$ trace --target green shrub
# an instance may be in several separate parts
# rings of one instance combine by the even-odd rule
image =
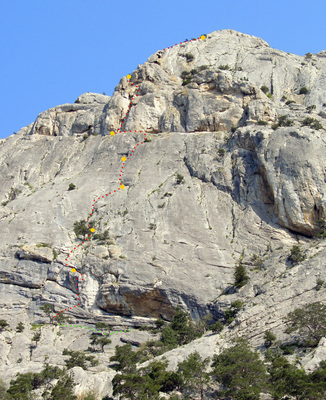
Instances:
[[[40,341],[41,337],[41,333],[42,332],[38,331],[36,332],[35,332],[31,340],[32,340],[33,343],[34,341],[36,346],[39,341]]]
[[[102,233],[97,233],[93,235],[93,239],[103,241],[109,240],[110,239],[109,235],[109,231],[107,230],[106,230]]]
[[[56,323],[61,324],[67,320],[67,317],[61,312],[59,312],[57,316],[55,318]]]
[[[307,88],[305,87],[301,87],[303,88],[300,88],[299,94],[301,95],[302,94],[307,94],[309,92]]]
[[[150,223],[149,226],[149,227],[151,230],[155,230],[157,227],[158,226],[154,223]]]
[[[282,349],[283,355],[290,355],[294,354],[296,346],[294,345],[288,344],[284,344],[280,346],[281,351]]]
[[[231,69],[229,65],[220,65],[218,68],[221,70],[230,70]]]
[[[63,353],[61,354],[70,356],[69,360],[65,360],[66,367],[69,369],[74,368],[72,367],[78,366],[85,370],[87,369],[87,366],[86,361],[90,362],[91,365],[94,366],[98,364],[98,360],[96,360],[94,356],[86,356],[83,352],[79,351],[73,351],[66,349],[64,349]]]
[[[199,67],[198,66],[199,71],[202,71],[207,69],[210,67],[207,65],[203,65]]]
[[[40,308],[49,319],[50,323],[53,323],[54,305],[49,303],[44,303]]]
[[[269,98],[273,98],[273,95],[270,93],[268,93],[267,96]]]
[[[21,192],[21,190],[17,188],[14,188],[12,187],[10,192],[8,196],[8,202],[15,200],[17,197]]]
[[[309,117],[305,118],[302,122],[302,126],[310,126],[315,120],[316,122],[316,119]]]
[[[109,329],[109,325],[105,323],[101,322],[96,322],[95,327],[98,330],[107,330]]]
[[[241,301],[237,300],[232,303],[230,308],[226,309],[226,310],[224,314],[224,319],[227,324],[229,324],[233,322],[237,314],[242,308],[243,304]]]
[[[253,254],[252,258],[251,256],[251,261],[255,267],[259,268],[260,270],[263,264],[263,260],[259,255],[255,254]]]
[[[23,332],[23,331],[25,328],[23,323],[21,322],[20,321],[16,327],[16,331],[20,333]]]
[[[302,126],[308,126],[314,129],[318,130],[323,128],[323,127],[319,121],[313,118],[309,117],[306,117],[302,122]]]
[[[185,79],[189,77],[190,73],[189,71],[183,71],[180,76],[182,79]]]
[[[94,227],[94,221],[92,221],[88,222],[89,228],[85,220],[79,220],[81,221],[77,221],[74,223],[74,227],[73,229],[75,233],[77,238],[80,238],[80,236],[86,237],[84,236],[89,235],[91,234],[90,228]]]
[[[68,188],[69,192],[71,190],[73,190],[77,187],[72,183],[70,183]]]
[[[313,54],[309,52],[305,54],[305,59],[307,60],[311,59],[313,55],[311,55]]]
[[[44,325],[44,323],[41,323],[37,324],[31,323],[31,330],[35,330],[43,327]]]
[[[185,79],[182,83],[182,86],[184,86],[190,83],[191,82],[191,78],[189,78]]]
[[[36,244],[36,247],[40,248],[41,247],[50,247],[50,245],[46,243],[40,243]]]
[[[285,104],[288,105],[295,103],[295,101],[293,100],[288,100],[288,102],[287,100]]]
[[[209,326],[210,330],[211,330],[216,333],[220,333],[224,328],[224,326],[220,321],[216,321],[216,322]]]
[[[235,311],[236,309],[236,312],[240,311],[243,307],[243,303],[241,301],[237,300],[231,303],[231,309],[232,307]]]
[[[277,338],[276,337],[272,332],[267,330],[266,332],[265,330],[264,341],[265,339],[264,344],[266,348],[267,348],[271,347],[272,343],[276,341]]]
[[[317,278],[317,283],[316,290],[319,291],[322,287],[324,284],[324,280],[323,280],[319,278],[318,280]]]
[[[279,128],[279,124],[274,124],[271,126],[273,130],[277,130]]]
[[[161,318],[157,318],[155,321],[155,327],[151,327],[148,329],[154,333],[162,332],[163,328],[166,326],[166,322]]]
[[[292,126],[293,126],[293,120],[288,119],[288,116],[287,115],[283,115],[278,118],[278,125],[281,126],[287,127]]]
[[[234,285],[236,288],[240,288],[244,286],[249,280],[249,276],[247,275],[246,268],[243,266],[241,262],[240,261],[236,268],[234,275],[235,280]]]
[[[318,129],[323,129],[323,127],[319,121],[315,121],[315,122],[311,124],[311,128],[313,129],[320,130]]]
[[[218,151],[218,156],[222,158],[225,154],[225,149],[221,148],[219,148]]]
[[[260,120],[256,123],[259,125],[266,126],[268,123],[266,121]]]
[[[53,261],[57,258],[58,254],[55,249],[52,249],[53,257]]]
[[[260,89],[266,94],[269,92],[269,88],[268,87],[264,85],[263,87],[262,85]]]
[[[186,58],[187,62],[190,62],[194,60],[194,56],[192,54],[188,53],[183,56]]]
[[[196,326],[198,334],[203,335],[210,327],[211,322],[213,321],[213,317],[211,313],[208,313],[202,317],[196,322]]]
[[[6,320],[2,319],[0,321],[0,331],[2,331],[8,328],[9,326],[9,325]]]
[[[293,245],[293,247],[291,249],[290,254],[288,257],[289,260],[292,261],[293,264],[297,264],[305,259],[305,257],[300,248],[298,245]]]
[[[322,219],[317,221],[317,224],[319,228],[318,233],[316,235],[317,237],[322,238],[326,238],[326,219]]]
[[[312,110],[316,109],[316,105],[311,105],[306,108],[307,110],[307,111],[311,112]]]
[[[184,183],[184,178],[181,174],[177,173],[176,178],[176,182],[178,185]]]

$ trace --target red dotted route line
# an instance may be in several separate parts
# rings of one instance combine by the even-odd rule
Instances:
[[[120,187],[116,190],[115,190],[93,200],[92,209],[92,213],[89,214],[87,221],[93,216],[94,208],[97,201],[106,197],[124,188],[121,182],[121,178],[124,168],[125,162],[123,162],[120,172],[119,179],[121,188]],[[67,311],[80,306],[79,288],[78,287],[79,280],[77,275],[76,280],[76,284],[77,304],[72,307],[65,308],[54,315],[54,318],[65,311]],[[128,110],[125,115],[126,115],[122,120],[121,125],[117,132],[111,132],[112,136],[122,132],[121,129],[130,110],[131,105],[133,99],[139,95],[136,93],[132,98],[128,106]],[[190,40],[185,40],[185,41],[170,47],[162,50],[165,51],[181,44],[195,41],[206,38],[204,34],[200,39],[200,37]],[[90,236],[89,234],[87,238],[83,241],[81,245],[79,244],[72,250],[70,252],[65,260],[68,262],[68,259],[74,252],[76,250],[87,241]],[[82,276],[84,275],[74,267],[66,263],[65,265],[71,268],[74,268],[76,272],[80,275],[82,281],[84,280]],[[139,144],[143,144],[145,142],[141,142],[137,144],[126,159],[129,160],[132,155]],[[127,80],[133,87],[134,83],[130,82],[131,77]],[[143,133],[145,140],[145,138],[147,133]],[[139,88],[135,90],[139,93]],[[139,85],[135,85],[136,89]],[[125,129],[122,133],[126,133]],[[136,129],[134,132],[137,133]],[[139,133],[142,133],[140,130]],[[90,225],[87,226],[90,227]]]

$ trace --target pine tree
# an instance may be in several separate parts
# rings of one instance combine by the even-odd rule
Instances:
[[[177,307],[171,323],[162,331],[162,335],[161,339],[164,344],[167,345],[173,346],[186,344],[190,342],[201,335],[198,331],[195,325],[187,312],[182,311],[180,307]]]
[[[136,364],[138,361],[138,357],[137,353],[132,350],[132,346],[129,342],[128,344],[121,346],[116,346],[115,351],[115,355],[110,358],[110,361],[114,361],[119,363],[116,365],[112,366],[112,368],[118,371],[122,371],[126,373],[132,373],[136,371]]]
[[[200,394],[201,400],[205,399],[204,398],[204,389],[210,380],[209,374],[205,372],[210,358],[202,359],[198,352],[194,352],[188,356],[186,360],[178,364],[178,371],[181,375],[183,389],[188,389]]]
[[[312,387],[309,383],[309,379],[306,373],[303,369],[299,369],[295,366],[289,363],[283,355],[277,355],[271,359],[271,364],[268,369],[270,376],[270,382],[272,386],[272,394],[275,399],[280,399],[287,395],[290,396],[295,396],[296,399],[301,400],[310,399],[310,397],[307,397],[307,391],[311,391]],[[316,399],[313,396],[312,399]]]
[[[287,315],[285,321],[288,326],[285,333],[291,333],[297,331],[300,336],[300,340],[305,344],[313,347],[317,345],[322,337],[326,336],[326,306],[320,302],[317,302],[306,305],[304,308],[297,309]]]
[[[249,276],[247,274],[246,269],[242,263],[240,262],[236,268],[234,275],[235,280],[234,285],[236,288],[240,288],[244,286],[249,280]]]
[[[99,335],[95,333],[94,332],[91,336],[91,344],[95,345],[99,345],[101,352],[104,352],[104,346],[108,344],[112,343],[112,342],[107,336]]]
[[[63,376],[60,377],[60,378],[54,387],[51,392],[50,399],[53,400],[77,400],[77,397],[74,395],[73,390],[74,389],[73,380],[71,376],[66,372]]]
[[[48,303],[44,303],[40,308],[49,319],[51,324],[52,322],[53,324],[53,320],[54,308],[53,304]]]
[[[22,374],[18,374],[15,379],[11,380],[9,389],[7,391],[12,397],[13,399],[22,400],[29,400],[33,399],[33,395],[32,392],[33,388],[32,381],[34,374],[30,372],[28,373]]]
[[[227,390],[223,391],[223,394],[230,395],[230,394],[235,395],[237,399],[245,399],[258,400],[261,389],[267,387],[267,377],[265,365],[260,359],[257,353],[251,350],[246,340],[238,338],[234,346],[223,351],[220,355],[214,356],[212,365],[213,369],[212,375],[219,382],[226,386]]]
[[[16,331],[19,333],[23,332],[23,331],[25,328],[23,323],[21,322],[19,322],[16,327]]]

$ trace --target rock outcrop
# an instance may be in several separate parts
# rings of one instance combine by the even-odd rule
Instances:
[[[326,245],[314,239],[320,228],[320,221],[326,218],[326,130],[326,51],[303,57],[272,49],[264,40],[230,30],[223,30],[207,35],[206,40],[184,43],[164,51],[158,51],[132,73],[130,81],[123,77],[111,97],[92,93],[83,94],[72,104],[64,104],[41,113],[34,123],[0,142],[1,186],[0,299],[3,317],[9,319],[12,330],[21,319],[27,324],[43,319],[39,306],[46,302],[53,303],[57,312],[65,310],[74,321],[105,321],[119,329],[142,326],[158,316],[170,321],[177,305],[188,311],[196,321],[210,311],[216,319],[236,299],[245,303],[226,339],[235,334],[249,337],[253,345],[261,345],[265,330],[270,329],[285,339],[283,316],[298,306],[325,299],[325,289],[316,292],[316,279],[326,279],[324,268]],[[28,346],[32,333],[29,328],[26,334],[2,334],[0,354],[3,374],[7,383],[16,371],[38,370],[45,353],[30,355]],[[104,382],[113,376],[109,369],[87,378],[87,373],[77,368],[78,394],[94,386],[99,387],[98,396],[112,392],[112,387]],[[83,247],[74,232],[74,222],[88,219],[91,211],[96,234]],[[241,255],[250,277],[249,283],[239,290],[229,291],[234,281],[234,269]],[[288,259],[290,249],[295,243],[301,247],[306,259],[291,269]],[[67,347],[78,341],[78,333],[68,327],[63,332]],[[54,345],[52,364],[63,365],[60,346]],[[65,265],[68,254],[70,264],[78,270],[78,275]],[[121,158],[133,154],[121,170]],[[201,338],[201,346],[209,346],[211,339]],[[126,189],[114,193],[122,181]],[[23,358],[19,368],[15,364],[19,355]],[[147,139],[136,149],[145,132]],[[318,361],[324,354],[322,349],[318,353]]]

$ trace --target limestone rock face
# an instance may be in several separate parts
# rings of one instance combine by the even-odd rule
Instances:
[[[325,288],[316,291],[317,279],[326,280],[324,264],[326,249],[325,242],[314,238],[321,228],[320,221],[326,218],[326,166],[325,151],[326,57],[323,51],[311,57],[301,57],[270,48],[264,40],[230,30],[211,32],[205,40],[185,43],[164,51],[158,51],[132,73],[130,83],[123,77],[111,97],[92,93],[80,95],[75,103],[58,106],[41,113],[34,123],[0,142],[0,237],[0,300],[1,318],[10,321],[11,332],[0,334],[1,371],[7,383],[18,371],[40,371],[46,354],[54,365],[64,365],[63,348],[87,349],[89,339],[67,325],[60,334],[43,326],[41,341],[31,355],[30,344],[33,333],[29,327],[24,333],[15,333],[16,324],[22,320],[26,326],[46,319],[39,306],[52,302],[56,312],[63,311],[78,325],[90,325],[97,321],[106,322],[120,330],[151,324],[157,316],[171,321],[176,306],[180,306],[197,320],[210,312],[217,320],[235,300],[243,301],[244,308],[225,332],[225,343],[204,337],[194,345],[204,355],[211,355],[211,345],[222,347],[237,334],[248,337],[253,345],[262,345],[264,332],[271,329],[281,339],[286,339],[284,319],[288,312],[313,301],[325,301]],[[98,396],[112,395],[112,370],[106,367],[117,343],[117,338],[100,357],[103,369],[94,369],[96,376],[77,368],[75,372],[79,395],[96,386]],[[251,280],[241,289],[233,289],[234,271],[241,255]],[[75,237],[75,222],[88,219],[94,223],[95,233],[84,239]],[[293,266],[288,258],[293,245],[300,246],[306,259]],[[186,351],[176,349],[170,356],[172,367],[185,357],[191,346]],[[123,341],[136,343],[130,335]],[[309,91],[300,95],[303,86]],[[324,357],[321,349],[317,360]],[[111,129],[119,134],[110,136]],[[121,181],[126,189],[119,190]]]
[[[101,104],[106,104],[109,102],[110,98],[110,96],[98,94],[99,93],[93,93],[89,92],[83,94],[76,99],[75,103],[84,104],[90,104],[94,103]]]

